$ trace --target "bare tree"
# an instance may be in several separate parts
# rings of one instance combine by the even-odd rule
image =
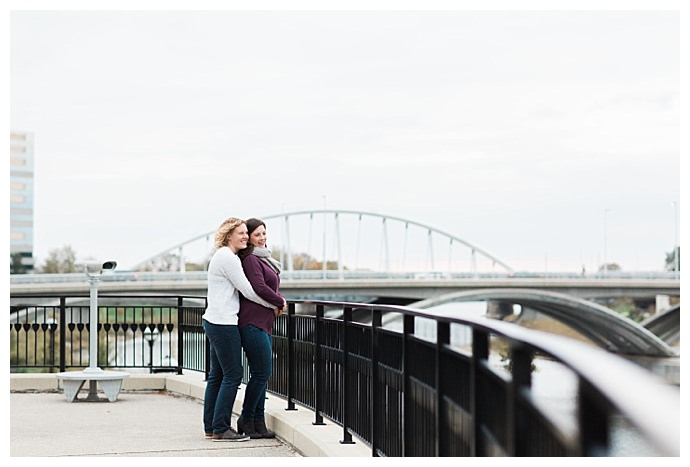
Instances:
[[[10,272],[12,274],[24,274],[28,271],[26,267],[22,261],[22,253],[15,253],[11,255]]]
[[[40,272],[47,273],[71,273],[78,272],[76,266],[76,252],[68,245],[58,249],[54,249],[49,251],[48,257],[42,267],[40,268]]]

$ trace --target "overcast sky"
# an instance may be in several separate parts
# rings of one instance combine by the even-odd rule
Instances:
[[[680,11],[388,10],[380,11],[10,11],[10,127],[35,136],[35,258],[41,265],[50,250],[70,245],[80,257],[109,257],[127,268],[159,251],[216,228],[227,217],[263,216],[291,211],[328,208],[373,212],[410,219],[443,230],[478,246],[518,270],[580,271],[596,269],[605,256],[626,270],[660,270],[677,237],[674,205],[680,208]]]

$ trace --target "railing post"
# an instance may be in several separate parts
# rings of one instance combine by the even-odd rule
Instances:
[[[204,381],[208,381],[208,376],[211,371],[211,343],[208,339],[205,332],[204,333]],[[204,310],[208,309],[208,296],[204,300]],[[202,314],[201,321],[201,329],[204,330],[204,319]]]
[[[183,321],[183,315],[187,315],[183,308],[183,297],[177,297],[178,322],[177,331],[178,336],[177,343],[178,362],[177,370],[177,374],[181,375],[183,373],[184,359],[184,334],[182,330],[181,324]]]
[[[59,328],[60,328],[59,334],[60,338],[59,356],[60,362],[59,366],[60,368],[60,372],[66,372],[66,297],[62,296],[60,298]]]
[[[523,393],[531,387],[531,377],[532,353],[519,344],[514,344],[511,349],[511,354],[512,382],[508,393],[507,414],[507,437],[506,450],[509,456],[522,456],[529,455],[532,446],[528,446],[529,439],[526,435],[529,428],[525,423],[524,418],[518,417],[518,411],[522,405],[523,397]]]
[[[204,356],[205,354],[205,381],[207,381],[210,373],[210,342],[208,338],[204,332],[205,351]],[[208,309],[208,299],[206,296],[204,303],[204,309]],[[202,330],[203,328],[203,318],[201,318],[202,323]]]
[[[350,386],[349,381],[350,381],[349,374],[350,373],[349,352],[348,325],[352,319],[352,307],[345,306],[343,312],[343,316],[342,335],[341,339],[342,345],[342,381],[343,387],[341,391],[342,397],[341,401],[342,405],[343,439],[340,444],[355,444],[348,429],[350,423],[350,399],[348,391]]]
[[[592,388],[591,384],[579,377],[578,381],[577,404],[579,432],[580,440],[580,453],[576,453],[577,456],[595,457],[604,456],[609,450],[610,439],[609,438],[609,411],[603,400],[597,400],[596,391]]]
[[[444,429],[447,425],[444,398],[446,391],[444,381],[448,374],[444,370],[442,366],[444,348],[450,344],[450,324],[446,322],[437,321],[437,339],[435,353],[435,385],[436,389],[435,412],[435,437],[436,441],[435,452],[436,457],[444,456],[448,451],[448,447],[447,436],[448,430]]]
[[[205,332],[204,334],[205,356],[205,362],[204,366],[205,370],[205,381],[209,381],[208,380],[210,373],[210,341],[207,336]],[[203,318],[202,320],[202,326],[203,324]]]
[[[411,354],[409,347],[408,338],[410,335],[414,335],[414,315],[403,314],[403,340],[402,344],[403,360],[403,432],[403,444],[402,449],[403,457],[411,457],[413,454],[414,427],[412,421],[412,399],[410,378]]]
[[[485,396],[485,377],[482,375],[487,364],[489,352],[489,337],[487,332],[474,328],[472,330],[472,359],[470,380],[470,408],[473,424],[472,442],[470,447],[471,457],[482,457],[486,455],[482,438],[482,427],[484,423],[483,417],[485,412],[484,408],[486,403]]]
[[[288,380],[287,383],[287,406],[286,410],[296,410],[294,399],[296,390],[295,369],[295,346],[294,342],[295,338],[295,322],[294,318],[295,312],[295,303],[291,301],[288,305],[287,325],[288,327],[288,353],[287,364],[288,362],[287,375]]]
[[[322,321],[324,316],[324,305],[320,304],[316,306],[315,326],[314,337],[314,347],[315,395],[315,418],[314,425],[325,425],[322,414],[323,404],[323,377],[322,338],[322,333],[320,329],[322,325]]]
[[[378,439],[378,429],[380,417],[379,412],[380,389],[378,367],[378,330],[382,324],[382,312],[372,308],[371,319],[371,370],[370,391],[371,395],[370,406],[370,431],[371,433],[370,438],[372,450],[372,457],[378,457],[377,447]]]

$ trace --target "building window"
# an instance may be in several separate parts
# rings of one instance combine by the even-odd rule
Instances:
[[[24,208],[12,207],[11,210],[11,214],[20,216],[23,215],[32,215],[33,213],[33,209],[28,208]]]
[[[28,220],[14,219],[12,225],[15,228],[32,228],[33,224],[32,220]]]
[[[11,170],[10,173],[11,177],[18,178],[22,178],[26,179],[27,178],[33,178],[33,173],[29,171]]]

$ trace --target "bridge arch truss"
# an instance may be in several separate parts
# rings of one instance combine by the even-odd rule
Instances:
[[[408,219],[370,212],[324,209],[309,211],[297,211],[260,217],[267,225],[269,247],[281,261],[288,276],[321,269],[322,276],[331,276],[336,272],[339,277],[360,271],[375,272],[383,274],[408,273],[437,277],[497,272],[503,273],[512,272],[512,267],[472,243],[434,227]],[[214,230],[195,237],[173,246],[138,264],[135,269],[161,270],[163,258],[177,257],[179,270],[184,271],[187,262],[206,263],[213,252]]]

